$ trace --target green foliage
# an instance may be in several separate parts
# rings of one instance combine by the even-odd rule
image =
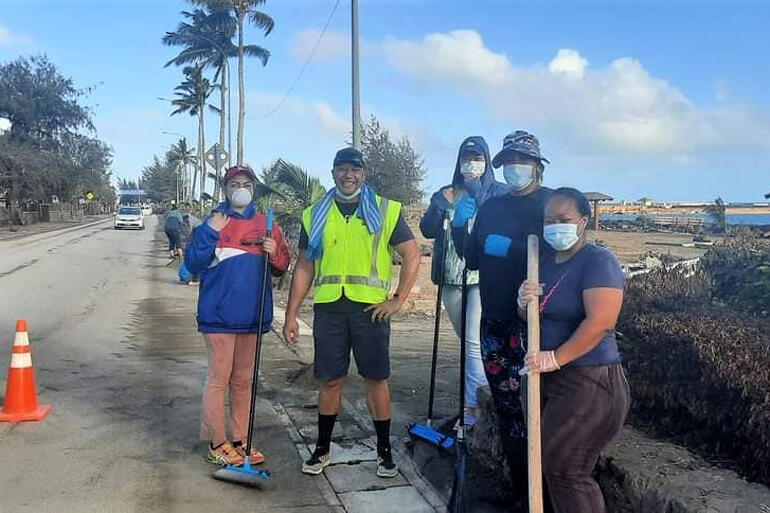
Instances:
[[[672,437],[707,456],[734,462],[748,478],[770,484],[770,415],[770,322],[753,314],[757,310],[768,310],[767,263],[770,258],[770,244],[747,238],[729,241],[709,251],[695,275],[681,269],[661,270],[635,278],[629,282],[618,328],[624,335],[621,347],[633,397],[632,408],[634,421],[664,436]],[[762,288],[756,289],[755,276],[764,277]]]
[[[424,194],[421,184],[427,171],[423,168],[424,160],[420,154],[416,152],[406,137],[397,142],[392,141],[389,131],[382,126],[376,117],[372,116],[369,122],[362,130],[361,144],[366,164],[367,182],[381,195],[401,202],[408,205],[422,201]]]
[[[713,230],[717,233],[725,233],[727,229],[726,216],[726,206],[724,202],[721,198],[716,198],[714,204],[715,205],[710,205],[706,208],[706,212],[713,223]]]
[[[175,87],[174,95],[178,97],[171,102],[176,108],[171,114],[172,116],[186,112],[192,116],[197,116],[203,112],[206,102],[214,87],[209,80],[203,76],[203,68],[199,65],[185,67],[183,71],[185,79],[179,86]]]
[[[276,212],[276,218],[289,239],[294,243],[298,240],[301,223],[301,216],[303,211],[321,199],[326,192],[319,179],[297,165],[279,159],[261,173],[261,187],[257,190],[258,202],[261,209],[273,208]]]
[[[12,138],[18,141],[56,142],[64,134],[75,134],[81,129],[92,130],[93,126],[88,109],[79,103],[80,99],[87,95],[88,91],[76,89],[72,80],[61,75],[44,54],[14,61],[0,66],[0,117],[8,119],[12,123],[11,134]]]
[[[152,161],[149,165],[145,166],[142,172],[141,187],[147,192],[149,197],[157,202],[164,202],[176,200],[177,192],[177,187],[181,188],[180,177],[181,168],[178,161],[173,160],[173,155],[170,151],[162,159],[155,155]]]
[[[49,201],[53,194],[67,201],[90,190],[103,202],[114,202],[114,192],[110,184],[111,149],[104,143],[88,134],[94,131],[90,111],[79,102],[90,91],[77,89],[71,79],[63,76],[45,56],[36,56],[28,59],[22,58],[0,66],[0,118],[6,118],[12,123],[9,133],[0,135],[0,193],[5,191],[12,203],[27,200]]]

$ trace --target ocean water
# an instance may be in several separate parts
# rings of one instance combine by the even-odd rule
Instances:
[[[770,214],[727,214],[726,219],[727,223],[733,225],[770,225]],[[603,220],[614,221],[632,221],[640,216],[633,214],[602,214],[601,217]],[[706,219],[709,217],[704,214],[694,214],[686,215],[666,214],[661,216],[669,217],[692,218],[700,217]]]

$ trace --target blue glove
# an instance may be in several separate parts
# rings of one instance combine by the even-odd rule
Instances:
[[[486,255],[501,258],[506,258],[509,249],[512,241],[509,237],[497,234],[488,234],[484,243],[484,251]]]
[[[452,220],[452,227],[463,227],[476,213],[477,209],[477,205],[473,197],[469,196],[464,196],[456,206],[454,216]]]

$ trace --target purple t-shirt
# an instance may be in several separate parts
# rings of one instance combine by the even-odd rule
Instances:
[[[566,342],[586,317],[583,301],[583,290],[600,287],[623,289],[625,280],[621,267],[613,253],[607,249],[588,243],[583,249],[566,262],[557,264],[553,255],[548,256],[540,263],[540,282],[544,284],[541,302],[541,350],[554,350]],[[605,336],[594,349],[569,364],[573,366],[595,366],[619,363],[621,359],[614,331]]]

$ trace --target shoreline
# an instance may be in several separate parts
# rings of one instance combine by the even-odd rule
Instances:
[[[638,215],[707,215],[706,209],[699,207],[673,207],[669,208],[655,207],[625,206],[606,204],[600,206],[600,214],[607,214]],[[770,207],[763,207],[726,207],[725,213],[729,215],[770,215]]]

